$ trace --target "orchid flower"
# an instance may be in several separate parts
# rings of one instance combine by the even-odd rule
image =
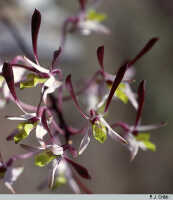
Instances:
[[[141,82],[138,88],[138,108],[136,116],[135,125],[132,126],[127,124],[127,123],[122,122],[118,122],[111,126],[114,127],[121,127],[124,131],[124,136],[128,143],[128,145],[127,146],[130,151],[131,155],[131,160],[133,160],[137,154],[139,149],[155,151],[156,147],[153,143],[150,142],[150,134],[147,132],[146,134],[146,131],[148,131],[154,130],[159,128],[165,126],[165,124],[164,122],[157,124],[145,125],[141,125],[141,119],[142,111],[144,103],[145,91],[145,81],[141,81]]]
[[[14,161],[10,158],[7,162],[4,162],[1,153],[0,156],[0,179],[2,179],[4,183],[4,184],[13,194],[16,193],[12,186],[14,183],[16,181],[23,171],[24,168],[22,167],[14,167],[12,166],[13,162]]]
[[[69,17],[65,20],[63,25],[62,30],[61,46],[63,47],[65,42],[66,36],[67,33],[70,32],[78,31],[82,34],[85,35],[89,35],[94,32],[97,33],[102,34],[106,34],[106,35],[110,34],[110,30],[104,25],[101,23],[106,19],[106,15],[103,13],[99,13],[94,10],[95,9],[88,9],[86,5],[87,3],[87,1],[79,0],[79,4],[80,10],[78,14],[74,16]]]
[[[129,98],[129,100],[135,109],[139,108],[138,107],[138,104],[136,99],[136,95],[132,90],[128,81],[132,80],[135,74],[135,69],[134,71],[133,65],[144,55],[149,51],[158,40],[158,38],[151,38],[138,54],[131,60],[125,63],[128,67],[124,76],[122,83],[119,84],[119,86],[116,91],[114,96],[122,101],[122,102],[127,103]],[[104,80],[109,87],[111,86],[116,76],[108,73],[105,71],[104,62],[104,46],[101,46],[97,48],[97,54],[98,62],[100,66],[100,73],[102,76]]]
[[[109,124],[105,121],[104,117],[105,116],[97,111],[99,111],[99,110],[94,108],[90,110],[90,115],[87,114],[82,111],[80,107],[76,97],[74,91],[71,80],[71,75],[69,75],[66,79],[66,87],[68,90],[78,110],[82,116],[82,117],[88,121],[88,129],[81,142],[79,150],[79,154],[82,154],[83,152],[87,147],[90,141],[90,138],[93,133],[94,138],[101,143],[102,143],[106,140],[107,136],[107,134],[113,139],[120,141],[122,143],[127,143],[125,139],[123,138],[111,128]],[[122,66],[119,70],[116,77],[114,81],[109,95],[106,101],[106,105],[105,107],[104,114],[107,112],[109,106],[113,96],[125,73],[127,68],[127,66]]]
[[[48,184],[51,189],[54,189],[61,185],[65,184],[67,181],[75,193],[80,193],[80,184],[76,183],[73,173],[70,167],[71,165],[75,170],[82,178],[89,179],[91,178],[86,168],[78,164],[70,159],[65,155],[65,151],[68,149],[68,145],[60,146],[61,145],[57,144],[57,141],[54,136],[52,139],[51,137],[51,143],[44,142],[40,147],[32,147],[27,145],[21,144],[21,147],[28,151],[28,153],[23,155],[18,155],[17,154],[16,159],[24,159],[28,158],[32,156],[35,156],[35,165],[39,167],[44,167],[47,165],[51,166],[50,169],[50,174],[48,178]]]
[[[62,82],[58,80],[56,80],[55,75],[57,74],[61,75],[61,70],[59,69],[54,69],[56,62],[56,61],[59,56],[61,52],[61,48],[58,50],[54,52],[53,57],[52,63],[49,70],[41,66],[40,65],[38,60],[37,47],[37,43],[38,37],[41,21],[41,16],[40,12],[36,9],[35,10],[32,17],[31,25],[32,39],[32,43],[35,60],[36,63],[35,63],[28,58],[27,57],[23,57],[23,61],[31,66],[30,69],[31,70],[35,72],[37,74],[29,74],[26,81],[20,83],[20,88],[27,88],[36,86],[38,84],[43,84],[42,89],[42,94],[44,91],[44,94],[43,99],[46,104],[47,99],[47,95],[54,92],[55,90],[61,86]],[[26,67],[28,66],[24,66],[22,67]]]
[[[52,122],[46,119],[46,117],[47,107],[41,107],[40,108],[44,93],[41,96],[39,104],[38,104],[36,112],[32,113],[30,113],[26,112],[20,104],[20,100],[18,98],[16,94],[15,89],[13,86],[13,76],[12,72],[11,74],[12,75],[7,78],[11,78],[11,84],[7,81],[11,94],[15,100],[18,106],[24,114],[18,117],[14,116],[7,116],[7,119],[11,120],[15,120],[22,121],[24,122],[19,123],[17,129],[17,130],[7,137],[7,140],[11,140],[12,139],[17,143],[29,136],[32,130],[35,129],[36,129],[36,136],[40,143],[42,141],[44,136],[48,133],[49,133],[52,137],[51,132],[47,124]],[[9,67],[10,67],[10,65],[6,65]]]

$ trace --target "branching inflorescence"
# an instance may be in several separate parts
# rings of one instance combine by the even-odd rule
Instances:
[[[109,34],[110,30],[100,23],[106,16],[93,10],[86,8],[86,0],[79,0],[80,12],[76,16],[70,17],[65,21],[62,27],[61,47],[53,53],[53,58],[48,70],[41,65],[38,57],[37,48],[37,43],[41,19],[41,13],[36,9],[33,14],[31,22],[31,29],[33,52],[35,60],[30,60],[27,56],[18,56],[9,62],[5,62],[1,67],[1,88],[2,94],[1,103],[1,107],[5,106],[9,101],[13,101],[21,111],[23,115],[17,116],[7,116],[7,119],[21,121],[16,128],[7,138],[8,141],[13,141],[17,144],[20,143],[20,147],[28,152],[24,154],[14,155],[6,162],[4,162],[1,155],[0,166],[0,175],[8,189],[13,193],[15,192],[12,186],[13,183],[23,171],[23,167],[13,167],[13,163],[17,160],[27,159],[31,157],[35,157],[35,165],[41,167],[50,166],[46,185],[53,189],[68,183],[75,193],[91,193],[91,191],[84,186],[73,170],[75,170],[83,179],[92,179],[86,168],[71,160],[70,156],[74,158],[82,154],[89,144],[91,137],[102,143],[107,139],[107,136],[120,143],[130,150],[132,161],[135,157],[140,147],[143,150],[150,150],[155,151],[155,145],[150,140],[150,134],[145,132],[162,127],[166,123],[160,123],[152,125],[141,125],[141,117],[144,104],[145,94],[145,80],[140,82],[137,93],[132,90],[131,84],[135,78],[134,65],[139,59],[149,51],[158,40],[158,38],[152,38],[134,58],[124,63],[118,70],[116,74],[107,73],[104,64],[104,46],[97,47],[97,55],[98,63],[100,67],[79,91],[75,91],[71,79],[71,74],[64,78],[62,71],[56,64],[60,56],[63,52],[66,39],[68,33],[78,31],[86,35],[90,34],[93,31],[105,34]],[[125,103],[130,102],[136,111],[136,118],[133,126],[121,121],[110,124],[106,119],[109,109],[110,103],[117,99]],[[67,103],[68,99],[72,99],[74,103],[74,109],[78,110],[82,117],[86,120],[86,124],[81,128],[75,128],[67,123],[62,108],[62,103]],[[19,99],[16,93],[16,88],[22,89],[35,87],[41,85],[41,94],[38,102],[38,106],[33,106],[25,103]],[[39,145],[34,147],[21,143],[31,135],[31,132],[35,132],[35,136]],[[84,111],[81,107],[77,98],[80,94],[85,94],[88,101],[88,108]],[[73,135],[84,134],[78,151],[73,145]],[[123,129],[123,135],[121,135],[114,130],[118,126]],[[69,96],[63,96],[64,91],[68,91]],[[60,135],[64,138],[64,143],[61,142]],[[41,183],[40,188],[45,185]]]

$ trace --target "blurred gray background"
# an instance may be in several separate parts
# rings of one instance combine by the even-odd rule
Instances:
[[[166,121],[169,122],[167,126],[151,133],[151,140],[157,145],[157,151],[154,153],[149,151],[145,152],[140,151],[135,160],[131,163],[129,152],[122,146],[109,138],[102,145],[93,140],[82,156],[76,160],[86,166],[92,176],[92,181],[81,180],[95,193],[101,194],[108,193],[118,194],[135,193],[173,193],[173,162],[172,157],[173,147],[172,122],[173,116],[172,108],[173,60],[173,41],[172,37],[173,33],[173,1],[155,0],[147,0],[143,1],[133,0],[124,1],[120,0],[103,0],[97,10],[106,13],[108,18],[104,23],[111,31],[111,35],[107,36],[94,34],[88,37],[82,36],[78,34],[69,35],[64,55],[61,58],[61,66],[65,73],[72,73],[73,82],[92,75],[98,68],[96,56],[96,48],[100,45],[105,45],[105,67],[108,72],[115,72],[125,59],[132,58],[138,52],[151,37],[160,37],[159,41],[150,52],[141,59],[135,66],[137,72],[136,81],[137,85],[141,79],[147,80],[146,91],[146,98],[144,107],[143,120],[144,124]],[[23,53],[10,33],[7,27],[3,24],[1,19],[5,15],[18,30],[31,50],[30,21],[34,8],[38,8],[42,14],[42,23],[38,42],[40,62],[45,66],[51,62],[52,52],[59,47],[60,32],[61,24],[66,17],[75,14],[78,8],[78,0],[21,0],[1,0],[0,5],[0,58],[2,61],[9,60],[15,56]],[[52,193],[47,189],[40,191],[36,190],[40,180],[41,181],[47,177],[47,169],[35,167],[32,158],[24,162],[25,170],[14,186],[18,193]],[[5,140],[6,136],[16,127],[17,123],[5,120],[4,116],[10,114],[21,114],[14,104],[10,103],[7,107],[0,112],[1,137],[0,144],[0,150],[7,160],[11,155],[23,152],[19,146]],[[110,123],[122,120],[133,124],[135,116],[135,112],[130,104],[125,106],[121,102],[111,104],[111,112],[109,118]],[[64,108],[65,116],[68,122],[77,127],[81,127],[84,123],[79,114],[73,106],[71,102],[64,103]],[[27,89],[19,93],[23,100],[29,103],[37,104],[39,97],[38,90]],[[53,193],[72,193],[68,186],[55,190]],[[9,193],[1,182],[0,187],[0,193]],[[35,137],[27,139],[26,143],[34,144]],[[76,144],[79,145],[81,137],[76,136]]]

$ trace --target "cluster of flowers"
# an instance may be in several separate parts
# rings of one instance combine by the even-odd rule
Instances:
[[[140,82],[137,93],[132,90],[131,85],[134,79],[135,74],[134,65],[141,57],[149,51],[158,40],[158,38],[152,38],[134,58],[124,63],[118,70],[116,74],[110,74],[105,71],[104,62],[104,46],[97,47],[97,56],[99,68],[92,77],[85,83],[83,88],[75,92],[71,79],[71,74],[64,79],[61,69],[56,66],[60,55],[63,51],[64,42],[67,34],[69,32],[78,30],[84,34],[88,34],[93,31],[109,34],[109,30],[100,22],[105,18],[105,14],[96,13],[96,11],[86,9],[86,0],[79,0],[80,7],[80,11],[78,15],[74,17],[70,17],[64,22],[62,30],[62,47],[53,53],[53,58],[51,63],[49,69],[42,67],[39,62],[37,51],[37,42],[39,30],[41,22],[41,14],[36,8],[32,17],[31,24],[33,52],[35,60],[33,61],[26,57],[20,56],[15,57],[11,62],[5,62],[1,67],[0,77],[1,85],[1,108],[10,100],[16,104],[23,114],[18,117],[14,116],[6,116],[10,120],[18,120],[22,121],[12,133],[7,138],[8,141],[13,141],[27,151],[27,153],[18,155],[14,155],[6,162],[4,162],[1,155],[0,164],[0,177],[4,182],[5,186],[14,193],[12,185],[23,171],[23,167],[13,167],[13,164],[16,160],[27,159],[34,156],[36,166],[41,167],[49,166],[50,172],[47,181],[40,185],[41,189],[46,184],[52,189],[68,183],[75,193],[92,193],[80,180],[79,177],[75,174],[74,169],[82,178],[91,179],[87,169],[70,159],[70,155],[74,158],[81,154],[85,151],[89,144],[91,137],[102,143],[109,137],[121,143],[128,148],[131,154],[131,160],[134,159],[139,149],[155,151],[155,146],[150,140],[150,136],[148,131],[162,127],[164,123],[148,125],[141,125],[141,118],[145,95],[145,80]],[[114,100],[120,100],[124,103],[130,102],[136,111],[136,118],[133,126],[123,122],[117,122],[111,125],[105,120],[110,104]],[[75,107],[86,121],[86,124],[81,128],[75,128],[69,125],[65,120],[62,108],[62,103],[70,99],[73,100]],[[19,99],[16,93],[16,87],[22,89],[35,87],[39,85],[41,88],[41,96],[37,107],[25,103]],[[32,131],[35,131],[35,135],[39,145],[35,147],[20,143],[30,136]],[[88,100],[88,106],[85,112],[82,110],[77,99],[77,95],[85,94]],[[82,134],[84,135],[78,150],[73,146],[73,135]],[[120,135],[113,129],[118,126],[122,128],[124,134]],[[65,90],[69,92],[70,96],[62,96]],[[60,134],[64,139],[64,145],[60,139]]]

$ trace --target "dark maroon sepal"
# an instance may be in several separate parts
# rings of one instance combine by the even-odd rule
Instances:
[[[112,128],[119,127],[121,127],[124,131],[128,132],[130,130],[129,125],[123,122],[119,121],[120,122],[116,122],[116,123],[111,125]]]
[[[5,79],[11,94],[16,102],[18,102],[18,100],[15,90],[14,76],[13,72],[12,67],[9,63],[6,62],[3,64],[2,73]]]
[[[107,112],[109,106],[113,96],[117,88],[122,80],[127,69],[127,65],[122,65],[124,66],[120,67],[117,73],[111,89],[107,100],[104,112]]]
[[[52,65],[52,69],[56,68],[55,67],[56,62],[60,55],[62,51],[62,50],[61,46],[58,50],[54,51],[53,56]]]
[[[86,4],[87,0],[79,0],[79,2],[81,10],[85,10],[86,6]]]
[[[144,55],[152,49],[152,48],[159,39],[160,38],[155,37],[153,38],[151,38],[144,47],[135,57],[135,58],[130,61],[128,65],[129,65],[129,67],[133,65]]]
[[[76,106],[76,107],[81,114],[83,118],[88,119],[89,119],[88,115],[84,113],[80,107],[75,94],[71,80],[71,75],[68,75],[66,79],[66,82],[65,82],[67,90],[68,90]]]
[[[91,177],[88,172],[88,170],[84,167],[75,162],[70,159],[66,157],[64,157],[67,162],[77,171],[80,176],[86,179],[91,179]]]
[[[36,8],[32,16],[31,25],[32,41],[33,51],[35,59],[37,64],[39,63],[38,60],[37,47],[37,43],[39,31],[41,22],[41,14]]]
[[[103,62],[104,58],[104,46],[101,46],[97,48],[97,58],[100,66],[102,70],[103,72],[104,70],[104,66]]]

